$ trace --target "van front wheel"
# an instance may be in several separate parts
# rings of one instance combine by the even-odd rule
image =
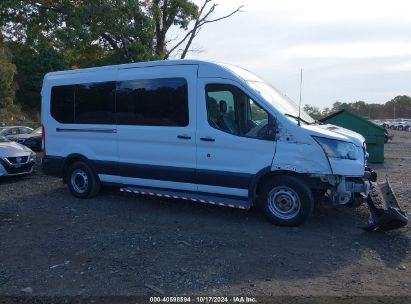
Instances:
[[[306,184],[298,178],[293,176],[276,176],[266,182],[261,186],[258,197],[258,205],[269,220],[273,223],[280,226],[297,226],[305,222],[312,212],[314,205],[314,200],[312,192]]]
[[[67,171],[67,181],[68,187],[71,193],[75,196],[79,198],[90,198],[94,196],[99,192],[100,188],[100,182],[98,178],[90,167],[84,162],[79,161],[70,165]]]

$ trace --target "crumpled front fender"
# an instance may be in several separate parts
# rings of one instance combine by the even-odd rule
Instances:
[[[277,141],[276,153],[275,154],[272,165],[272,171],[281,170],[292,171],[297,173],[320,174],[325,174],[323,175],[331,174],[331,169],[327,158],[318,144],[313,145],[305,143]]]

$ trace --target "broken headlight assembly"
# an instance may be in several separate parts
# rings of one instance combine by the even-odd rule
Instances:
[[[313,137],[323,149],[327,157],[346,159],[356,160],[358,157],[357,148],[354,144],[349,142],[331,139],[320,137],[313,136]]]

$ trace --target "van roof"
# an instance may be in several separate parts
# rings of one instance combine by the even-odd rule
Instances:
[[[131,68],[146,67],[160,66],[181,65],[198,65],[205,64],[209,65],[222,66],[213,62],[197,60],[191,60],[181,59],[179,60],[161,60],[141,62],[113,65],[94,67],[78,69],[66,70],[59,71],[47,73],[46,76],[54,76],[66,74],[73,74],[77,73],[97,71],[106,70],[127,69]]]
[[[45,76],[45,79],[54,77],[59,76],[74,76],[77,74],[94,72],[101,71],[113,71],[123,69],[137,68],[148,67],[163,66],[184,65],[199,65],[203,71],[202,76],[205,77],[209,76],[208,72],[217,70],[231,73],[244,80],[251,80],[260,81],[262,80],[248,71],[241,68],[237,66],[229,64],[219,63],[209,61],[195,60],[179,59],[181,60],[161,60],[115,65],[88,68],[71,70],[66,70],[47,73]]]

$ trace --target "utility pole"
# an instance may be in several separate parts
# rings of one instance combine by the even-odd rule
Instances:
[[[395,100],[393,101],[394,105],[394,113],[393,114],[395,120],[396,117],[396,101]]]

